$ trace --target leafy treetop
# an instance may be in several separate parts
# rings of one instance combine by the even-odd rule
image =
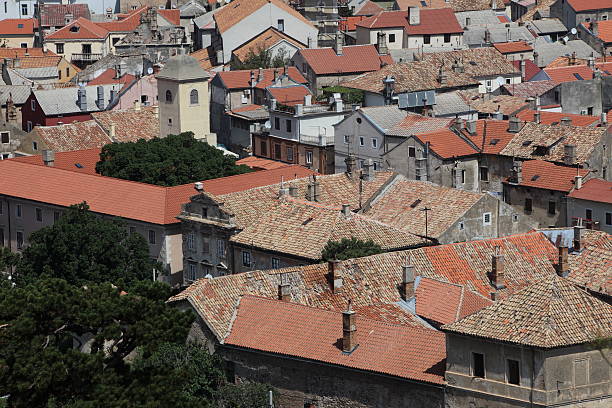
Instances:
[[[284,49],[282,49],[274,55],[273,54],[270,49],[266,49],[260,46],[255,49],[251,48],[247,54],[246,58],[242,61],[235,59],[230,62],[232,70],[242,70],[264,68],[279,68],[289,64],[289,57]]]
[[[170,135],[164,138],[156,138],[149,140],[142,139],[135,142],[112,143],[103,147],[100,156],[100,160],[96,166],[96,172],[105,176],[164,186],[172,186],[221,177],[245,173],[252,171],[247,165],[236,165],[234,158],[224,155],[223,152],[203,141],[195,139],[192,132],[186,132],[178,135]]]
[[[343,260],[361,257],[378,254],[383,252],[381,246],[373,242],[371,239],[367,241],[360,240],[354,237],[349,238],[343,238],[339,241],[335,241],[329,240],[323,250],[322,254],[322,258],[324,261],[335,260]]]

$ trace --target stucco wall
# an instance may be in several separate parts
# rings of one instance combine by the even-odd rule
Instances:
[[[539,223],[539,227],[543,228],[548,227],[560,227],[565,226],[566,218],[566,204],[565,193],[551,190],[525,187],[509,184],[504,184],[504,198],[505,202],[510,204],[516,211],[527,215]],[[532,212],[525,211],[525,199],[532,199]],[[555,203],[555,214],[548,213],[549,200]]]
[[[371,159],[376,163],[378,168],[383,168],[383,163],[382,156],[384,152],[385,139],[384,134],[381,129],[374,125],[358,110],[336,125],[334,133],[335,167],[337,173],[346,171],[346,165],[345,160],[349,153],[355,155],[358,166],[361,161]],[[378,147],[374,148],[372,144],[372,139],[376,139]],[[363,138],[364,146],[360,145],[360,138]],[[345,142],[345,136],[349,137],[348,143]]]

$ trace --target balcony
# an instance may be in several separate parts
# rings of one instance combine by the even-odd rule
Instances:
[[[71,57],[71,61],[76,62],[80,62],[91,63],[97,61],[101,59],[103,55],[100,53],[74,53]]]
[[[300,134],[299,140],[301,143],[314,145],[321,146],[334,145],[334,136],[328,136],[320,134],[319,136],[314,135],[310,135]]]

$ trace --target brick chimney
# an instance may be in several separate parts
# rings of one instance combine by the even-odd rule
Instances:
[[[388,50],[386,38],[386,33],[382,32],[378,32],[377,35],[377,48],[376,46],[379,55],[386,55],[388,54]]]
[[[289,284],[285,282],[282,276],[281,277],[281,282],[278,286],[278,299],[282,301],[288,302],[291,301],[290,286]]]
[[[517,184],[521,184],[523,179],[522,178],[522,161],[516,159],[513,163],[513,167],[511,173],[511,182]]]
[[[558,262],[556,266],[557,274],[562,277],[567,277],[570,271],[569,267],[568,254],[568,247],[564,246],[560,246],[559,249]]]
[[[565,164],[568,165],[572,165],[576,163],[576,145],[572,144],[565,144],[564,147],[564,155],[563,159]]]
[[[576,252],[581,252],[584,247],[583,235],[583,231],[585,227],[582,224],[582,219],[578,219],[578,223],[573,229],[573,251]]]
[[[351,180],[355,175],[356,173],[356,159],[354,155],[350,154],[349,154],[345,160],[346,168],[346,173]]]
[[[514,133],[518,133],[521,129],[521,121],[518,117],[514,116],[513,116],[509,119],[509,123],[508,132]]]
[[[351,309],[351,302],[349,299],[347,310],[343,312],[343,330],[342,351],[345,353],[350,353],[355,350],[357,346],[356,337],[356,316],[355,312]]]
[[[320,198],[320,185],[315,175],[313,175],[307,187],[307,200],[309,201],[313,201],[318,202]]]
[[[494,253],[492,257],[492,263],[491,282],[497,290],[505,288],[505,260],[504,255],[501,254],[500,246],[496,246],[494,249]]]
[[[402,284],[401,282],[402,290],[402,297],[406,302],[414,296],[415,270],[415,266],[411,264],[410,259],[406,259],[406,264],[402,268]]]
[[[329,278],[331,282],[332,291],[334,293],[342,288],[343,284],[343,280],[340,274],[340,260],[328,260],[328,272]]]

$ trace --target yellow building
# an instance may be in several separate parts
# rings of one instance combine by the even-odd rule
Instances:
[[[217,146],[216,134],[210,133],[210,113],[208,80],[210,76],[206,71],[202,69],[196,59],[187,55],[179,55],[169,59],[162,70],[157,76],[157,81],[159,100],[160,135],[164,137],[170,134],[177,134],[190,131],[194,133],[196,138],[206,140],[210,145]]]
[[[32,19],[7,19],[0,21],[0,47],[17,48],[30,48],[34,47],[35,39],[35,28],[36,20]]]

